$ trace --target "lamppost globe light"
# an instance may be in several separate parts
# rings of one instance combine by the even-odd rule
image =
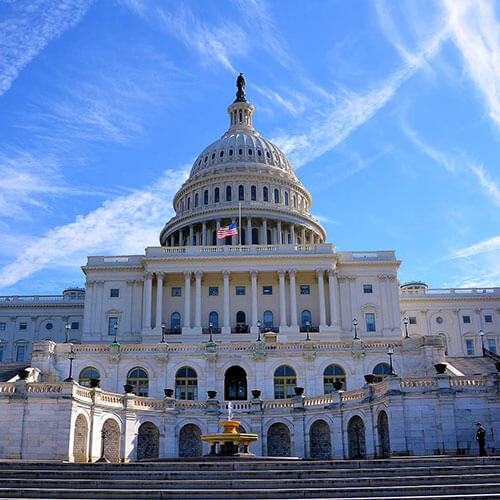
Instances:
[[[262,323],[259,319],[257,322],[257,326],[260,328],[262,324]]]
[[[481,330],[480,329],[479,334],[482,338],[484,336],[484,332],[485,331]]]
[[[352,322],[353,326],[357,326],[358,324],[358,322],[356,318],[354,318]]]
[[[161,328],[166,328],[166,323],[162,323],[161,326]]]
[[[403,322],[406,326],[407,324],[408,326],[409,320],[406,316],[403,320]]]
[[[357,329],[358,321],[355,317],[352,322],[354,329],[354,339],[357,340],[358,340],[358,338]]]
[[[213,323],[211,322],[209,322],[209,327],[212,328],[213,327]]]
[[[387,350],[387,354],[390,355],[392,355],[394,352],[394,348],[392,346],[388,346]]]
[[[65,325],[65,343],[69,343],[69,332],[71,328],[71,326],[69,323]]]

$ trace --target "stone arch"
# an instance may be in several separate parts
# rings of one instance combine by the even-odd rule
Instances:
[[[73,460],[76,462],[86,462],[88,457],[87,458],[88,440],[88,425],[86,417],[82,414],[79,414],[76,419],[74,428],[73,451]]]
[[[114,419],[108,418],[104,423],[102,430],[104,431],[104,435],[102,435],[102,439],[104,444],[104,455],[109,461],[114,462],[120,462],[120,426]]]
[[[154,459],[159,457],[159,430],[157,426],[151,422],[143,422],[138,429],[137,452],[137,460],[146,459]]]
[[[316,420],[311,426],[309,431],[310,445],[310,457],[316,459],[331,459],[331,443],[330,428],[327,422],[323,420]]]
[[[379,452],[381,457],[390,457],[390,445],[389,426],[387,413],[383,410],[378,413],[377,423],[379,443]]]
[[[197,425],[193,424],[185,424],[181,429],[179,433],[179,457],[196,457],[202,455],[202,451],[201,430]]]
[[[283,423],[277,422],[270,426],[267,432],[267,456],[279,456],[284,457],[291,456],[291,441],[289,427]]]
[[[348,424],[348,440],[349,458],[352,459],[365,458],[366,453],[365,427],[362,419],[358,416],[353,416],[350,420]]]

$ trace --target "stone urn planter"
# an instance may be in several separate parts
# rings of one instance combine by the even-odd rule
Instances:
[[[373,384],[375,379],[375,375],[373,374],[367,374],[363,376],[367,384]]]
[[[91,378],[90,381],[90,388],[99,388],[100,386],[100,379],[96,378]]]
[[[251,391],[253,399],[259,399],[261,395],[261,391],[259,390],[253,390]]]
[[[342,389],[343,385],[344,384],[340,381],[335,381],[333,384],[335,391],[338,391]]]
[[[217,395],[217,391],[213,390],[208,390],[207,393],[209,399],[215,399]]]
[[[434,366],[436,370],[437,374],[444,374],[446,370],[447,364],[445,363],[438,363],[434,365]]]
[[[18,370],[17,374],[20,380],[26,380],[29,375],[29,371],[26,369],[22,369]]]
[[[173,389],[164,389],[165,398],[166,397],[170,398],[173,397],[174,391]]]
[[[298,386],[294,388],[296,396],[302,396],[304,392],[304,388],[302,387],[298,387]]]
[[[129,394],[132,393],[133,389],[133,386],[130,384],[126,384],[123,386],[125,394]]]

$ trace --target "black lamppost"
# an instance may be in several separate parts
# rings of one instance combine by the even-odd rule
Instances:
[[[405,338],[409,338],[408,329],[409,320],[406,316],[403,320],[403,321],[405,328]]]
[[[209,342],[212,343],[213,343],[213,323],[211,322],[209,322]]]
[[[306,341],[310,341],[310,321],[306,321],[305,323],[306,331]]]
[[[485,355],[484,338],[484,331],[481,329],[479,332],[480,339],[481,339],[482,354],[483,358]]]
[[[63,381],[68,382],[73,382],[74,380],[72,376],[72,371],[73,361],[75,358],[75,354],[71,346],[70,350],[68,354],[69,364],[69,376]]]
[[[357,331],[358,321],[355,317],[352,322],[354,329],[354,340],[358,340],[358,335]]]
[[[71,326],[70,324],[66,324],[65,327],[65,343],[69,343],[69,332],[71,328]]]
[[[392,357],[394,353],[394,349],[392,346],[388,346],[387,349],[387,353],[389,357],[390,373],[389,375],[394,376],[395,374],[393,370],[393,368]]]
[[[262,323],[259,319],[257,322],[258,331],[258,335],[257,342],[261,342],[261,331]]]
[[[161,343],[166,343],[166,325],[167,324],[163,323],[161,325],[161,330],[162,334],[161,339]]]
[[[101,434],[101,454],[100,458],[96,461],[99,463],[106,462],[104,463],[109,463],[109,461],[105,455],[105,446],[106,434],[106,430],[102,427]]]
[[[118,323],[116,322],[113,327],[114,333],[114,337],[112,345],[117,346],[119,346],[117,335],[118,335]]]

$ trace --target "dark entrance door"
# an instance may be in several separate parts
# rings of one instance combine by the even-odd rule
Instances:
[[[233,366],[228,369],[225,374],[225,401],[236,400],[247,400],[247,377],[246,373],[244,369],[238,366]]]

